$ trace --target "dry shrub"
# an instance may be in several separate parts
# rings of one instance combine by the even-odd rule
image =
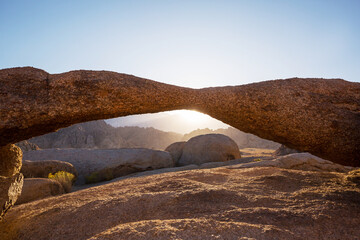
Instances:
[[[346,178],[347,180],[352,182],[360,186],[360,169],[358,169],[348,172]]]
[[[53,174],[51,173],[49,173],[48,177],[49,179],[53,179],[59,182],[63,187],[65,191],[65,192],[69,193],[71,191],[72,185],[73,184],[75,180],[75,176],[74,174],[63,171],[59,171]]]

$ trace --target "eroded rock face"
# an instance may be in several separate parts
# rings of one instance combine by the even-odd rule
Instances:
[[[15,203],[20,195],[23,183],[23,176],[20,172],[19,174],[22,163],[22,152],[20,148],[12,144],[5,145],[7,146],[0,147],[0,220],[5,214]]]
[[[220,134],[208,134],[204,135],[200,135],[192,138],[184,145],[182,153],[180,158],[177,164],[181,166],[192,164],[196,164],[198,165],[209,162],[222,162],[231,160],[241,158],[239,149],[236,143],[230,138],[224,135]]]
[[[39,69],[27,67],[0,70],[0,146],[16,142],[53,131],[80,122],[137,114],[182,109],[193,109],[207,114],[242,131],[251,133],[263,138],[275,141],[297,150],[309,152],[317,156],[342,164],[356,166],[360,165],[360,102],[360,84],[337,79],[293,79],[269,81],[239,86],[207,88],[197,90],[169,85],[129,75],[103,71],[75,71],[59,74],[51,74]]]
[[[22,165],[22,152],[20,148],[15,145],[11,144],[9,144],[3,147],[0,147],[0,176],[9,177],[11,177],[16,174],[20,172],[20,169]]]
[[[21,193],[24,179],[23,175],[19,173],[18,173],[11,177],[4,177],[0,176],[0,221],[2,218],[6,213],[16,202]]]

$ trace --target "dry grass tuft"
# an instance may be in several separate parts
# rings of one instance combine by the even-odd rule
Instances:
[[[65,192],[69,193],[71,191],[72,185],[73,184],[75,180],[75,176],[74,174],[63,171],[59,171],[53,174],[51,173],[49,173],[48,177],[49,179],[53,179],[59,182],[63,187],[65,191]]]

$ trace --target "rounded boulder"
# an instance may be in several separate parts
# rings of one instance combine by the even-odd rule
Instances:
[[[205,135],[201,135],[194,137],[187,141],[183,149],[182,154],[178,162],[178,166],[182,166],[190,164],[196,164],[198,165],[209,162],[222,162],[231,160],[241,158],[240,152],[238,147],[236,143],[230,138],[222,134],[207,134]]]
[[[186,143],[187,142],[183,141],[181,142],[177,142],[173,143],[166,148],[165,151],[169,152],[173,160],[174,164],[174,165],[178,165],[178,162],[182,154],[183,149]]]
[[[16,203],[16,205],[17,205],[37,200],[52,196],[55,196],[60,194],[64,194],[65,192],[62,186],[58,181],[50,179],[42,178],[26,178],[28,179],[24,179],[24,183],[22,189],[21,194]]]

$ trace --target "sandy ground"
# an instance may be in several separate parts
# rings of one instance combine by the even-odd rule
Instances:
[[[55,197],[45,199],[14,207],[0,224],[0,239],[134,239],[357,239],[360,234],[360,187],[347,180],[344,173],[328,173],[282,169],[271,167],[241,169],[219,168],[182,171],[127,179]]]

